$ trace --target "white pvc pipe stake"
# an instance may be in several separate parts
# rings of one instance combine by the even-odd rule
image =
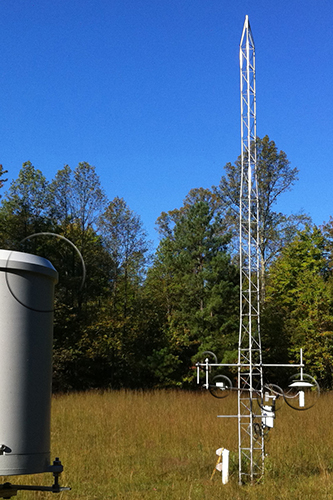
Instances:
[[[206,381],[205,386],[208,391],[209,388],[209,381],[208,377],[209,369],[209,359],[207,358],[205,359],[206,367],[205,366]]]
[[[222,484],[227,484],[229,479],[229,450],[225,449],[224,449],[222,453]]]
[[[222,484],[227,484],[229,479],[229,450],[222,448],[220,448],[215,451],[217,455],[222,457],[222,461],[218,463],[217,462],[216,469],[221,472],[222,472]]]

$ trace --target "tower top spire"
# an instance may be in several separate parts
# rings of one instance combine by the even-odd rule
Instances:
[[[241,39],[240,46],[242,47],[246,41],[247,40],[249,40],[251,45],[254,47],[254,41],[249,20],[249,16],[247,14],[245,17]]]

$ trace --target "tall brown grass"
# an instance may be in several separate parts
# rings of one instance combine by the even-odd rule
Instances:
[[[158,500],[273,499],[328,499],[333,497],[333,441],[332,418],[333,394],[323,394],[314,408],[304,412],[297,412],[284,405],[276,414],[275,426],[266,442],[266,474],[257,485],[238,486],[237,439],[237,419],[216,418],[220,414],[235,414],[237,410],[236,399],[232,396],[222,400],[213,399],[207,392],[193,393],[176,391],[134,392],[121,391],[103,393],[93,392],[55,396],[53,400],[52,435],[52,454],[61,458],[65,468],[61,478],[61,484],[71,486],[72,491],[59,494],[59,500],[94,499]],[[218,471],[210,480],[217,458],[214,450],[222,446],[231,451],[231,475],[229,483],[223,487]],[[34,484],[52,484],[52,475],[36,475],[8,479],[13,483]],[[25,499],[54,497],[51,493],[34,493],[18,492],[19,498]]]

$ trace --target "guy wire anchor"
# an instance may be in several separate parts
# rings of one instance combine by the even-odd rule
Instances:
[[[61,487],[59,484],[59,477],[63,470],[63,466],[60,461],[58,457],[54,461],[52,465],[49,466],[48,471],[53,473],[54,480],[54,484],[51,486],[25,485],[15,485],[8,482],[0,485],[0,498],[9,499],[14,496],[16,496],[19,490],[30,491],[40,491],[58,493],[71,490],[71,487]]]

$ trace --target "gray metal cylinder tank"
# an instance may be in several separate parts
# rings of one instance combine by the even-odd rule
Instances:
[[[48,260],[31,254],[4,250],[0,250],[0,475],[16,475],[46,472],[50,464],[50,422],[52,367],[53,311],[54,286],[57,281],[57,272]]]

